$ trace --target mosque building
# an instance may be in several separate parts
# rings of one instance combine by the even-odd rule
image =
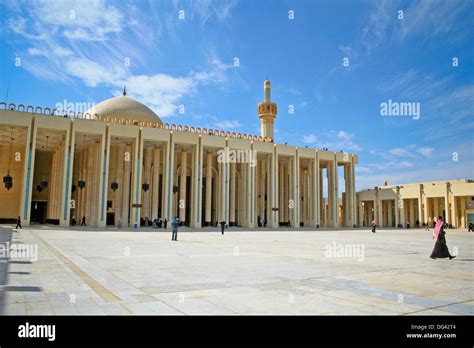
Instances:
[[[357,155],[274,143],[273,138],[277,106],[271,99],[271,84],[267,79],[264,83],[264,101],[258,104],[258,116],[261,122],[261,136],[163,123],[152,110],[125,94],[102,102],[83,114],[58,114],[56,109],[1,103],[0,108],[0,169],[5,184],[0,188],[0,222],[20,216],[25,226],[36,222],[69,226],[73,215],[78,222],[85,216],[87,225],[100,227],[119,225],[139,228],[145,219],[179,217],[183,224],[195,228],[216,224],[224,220],[227,224],[251,228],[262,224],[274,228],[286,225],[319,227],[354,226],[356,221],[355,167],[358,161]],[[327,176],[327,200],[323,200],[323,175]],[[344,187],[338,188],[338,174],[341,170],[344,176]],[[338,197],[341,189],[344,199],[340,210]]]
[[[436,202],[426,200],[427,194],[409,194],[406,199],[418,199],[418,208],[411,208],[411,201],[406,203],[402,214],[386,204],[408,188],[391,188],[392,196],[382,190],[375,193],[362,191],[356,195],[355,168],[358,162],[358,154],[274,143],[274,123],[277,116],[277,104],[271,101],[271,83],[267,79],[264,83],[264,101],[258,104],[258,114],[261,124],[261,135],[256,135],[165,123],[148,107],[125,95],[105,100],[83,114],[31,106],[0,103],[0,172],[4,182],[0,189],[0,222],[10,222],[20,216],[23,224],[46,223],[68,227],[73,219],[80,222],[84,216],[88,227],[125,226],[140,228],[147,221],[155,218],[172,219],[178,216],[183,225],[195,228],[214,226],[223,221],[232,226],[253,227],[352,227],[366,225],[374,213],[389,226],[406,220],[414,210],[425,219],[425,211],[419,208],[419,202]],[[461,199],[456,200],[457,193],[450,193],[447,203],[455,206],[453,216],[465,224],[470,205]],[[462,188],[462,196],[473,196],[471,181],[469,188]],[[453,191],[457,183],[450,186]]]

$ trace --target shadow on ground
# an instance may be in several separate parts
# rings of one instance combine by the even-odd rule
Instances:
[[[8,254],[6,253],[7,247],[11,244],[12,234],[13,234],[12,230],[6,229],[0,227],[0,247],[2,251],[0,254],[0,315],[4,315],[3,311],[5,298],[5,290],[7,282],[8,261]]]

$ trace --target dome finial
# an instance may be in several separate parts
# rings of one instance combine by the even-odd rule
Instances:
[[[124,86],[123,95],[124,96],[126,96],[126,86]]]

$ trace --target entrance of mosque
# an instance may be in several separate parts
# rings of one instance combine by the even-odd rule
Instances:
[[[31,210],[31,221],[29,221],[33,224],[34,223],[43,224],[46,222],[47,206],[47,201],[32,201]]]

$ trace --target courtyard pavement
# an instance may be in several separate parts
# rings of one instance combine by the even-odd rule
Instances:
[[[249,230],[230,228],[222,236],[216,228],[193,231],[184,228],[179,234],[177,242],[173,242],[169,231],[148,229],[142,232],[112,229],[102,230],[91,228],[68,230],[50,226],[35,226],[16,231],[12,225],[1,225],[0,230],[0,243],[8,243],[12,251],[0,259],[0,315],[127,315],[134,314],[157,315],[234,315],[238,314],[341,315],[474,315],[474,234],[463,230],[447,230],[446,238],[451,252],[458,255],[454,260],[429,258],[433,245],[432,230],[379,229],[375,234],[366,229],[313,230],[309,229],[273,231],[269,229]],[[34,252],[37,246],[37,260]]]

